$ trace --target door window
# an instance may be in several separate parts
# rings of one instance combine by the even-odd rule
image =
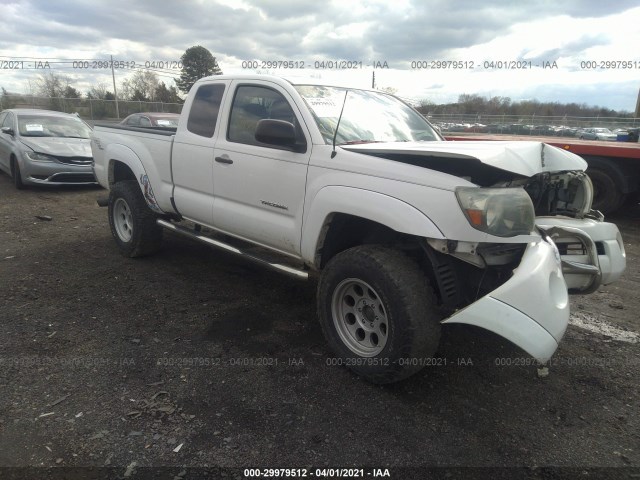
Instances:
[[[4,119],[4,120],[0,126],[0,128],[8,127],[13,128],[13,117],[11,113],[9,111]]]
[[[258,122],[263,119],[272,119],[283,120],[291,123],[296,127],[296,131],[301,143],[304,143],[304,136],[301,131],[294,113],[290,105],[282,94],[270,88],[246,85],[238,87],[233,102],[229,123],[227,139],[232,142],[278,148],[271,145],[265,145],[255,140],[255,132]]]

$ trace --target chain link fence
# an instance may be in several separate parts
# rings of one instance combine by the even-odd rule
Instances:
[[[49,97],[41,97],[29,95],[0,95],[0,110],[11,108],[28,108],[52,110],[68,113],[78,113],[82,119],[93,121],[98,120],[117,121],[133,113],[148,112],[180,113],[183,105],[182,103],[172,103],[145,101],[121,100],[117,101],[119,117],[116,113],[116,100],[81,98]]]
[[[582,129],[587,128],[608,128],[611,130],[640,128],[640,118],[634,117],[582,117],[578,116],[498,115],[472,114],[445,114],[426,114],[425,117],[440,127],[443,132],[503,133],[508,134],[573,136]]]
[[[613,130],[640,127],[640,117],[581,117],[577,116],[499,115],[473,114],[452,114],[440,113],[424,115],[433,123],[440,127],[442,131],[457,132],[498,133],[573,136],[580,128],[603,127]],[[98,120],[117,121],[133,113],[150,112],[181,113],[183,103],[174,103],[147,101],[118,100],[119,117],[116,113],[116,101],[112,100],[81,98],[45,97],[10,94],[0,96],[0,110],[11,108],[34,108],[52,110],[70,113],[77,113],[85,120],[94,121]]]

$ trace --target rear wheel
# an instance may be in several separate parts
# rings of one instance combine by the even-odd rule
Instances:
[[[415,262],[398,250],[370,245],[352,248],[340,253],[331,259],[322,273],[318,287],[318,310],[321,326],[329,344],[337,357],[337,363],[344,365],[373,383],[389,383],[401,380],[421,370],[426,363],[425,358],[431,358],[437,349],[440,337],[440,328],[434,295],[426,277]]]
[[[12,178],[15,188],[20,190],[26,188],[22,180],[22,176],[18,161],[15,157],[11,157],[11,168]]]
[[[162,240],[162,228],[156,224],[157,216],[150,210],[145,201],[138,183],[133,180],[116,182],[110,191],[108,212],[111,231],[122,254],[128,257],[137,257],[152,254],[160,249]]]

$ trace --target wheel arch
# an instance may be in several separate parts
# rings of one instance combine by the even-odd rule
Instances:
[[[19,156],[12,151],[9,157],[9,173],[16,188],[18,189],[22,189],[26,186],[22,177],[22,168],[20,165],[20,160]],[[18,170],[16,173],[16,169]]]
[[[321,189],[313,200],[310,210],[304,222],[301,248],[303,258],[320,270],[336,254],[348,248],[365,243],[384,243],[395,239],[415,237],[444,238],[443,234],[430,219],[414,207],[394,197],[369,190],[338,186],[332,186]]]
[[[9,160],[9,169],[11,173],[12,175],[13,173],[13,168],[14,162],[19,162],[18,156],[13,151],[10,153]]]
[[[118,144],[108,145],[104,158],[108,158],[108,181],[110,186],[119,181],[133,179],[138,180],[141,175],[146,175],[146,172],[140,159],[133,150],[123,145]]]
[[[109,148],[105,155],[109,159],[108,164],[108,181],[110,186],[113,186],[116,182],[130,180],[136,181],[149,208],[156,213],[164,213],[158,204],[146,171],[139,157],[130,149],[122,145],[114,145]]]

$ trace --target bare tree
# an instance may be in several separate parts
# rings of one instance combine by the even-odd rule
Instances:
[[[62,97],[67,87],[71,87],[71,79],[66,76],[57,74],[53,72],[49,72],[40,75],[36,80],[35,92],[40,96],[47,97]]]
[[[153,72],[137,70],[130,78],[123,81],[119,89],[120,95],[118,96],[125,100],[130,99],[146,101],[154,101],[155,99],[156,91],[160,83],[157,75]]]
[[[86,94],[87,98],[94,99],[105,99],[110,92],[107,91],[107,86],[103,83],[99,83],[99,84],[92,86],[90,90]]]

